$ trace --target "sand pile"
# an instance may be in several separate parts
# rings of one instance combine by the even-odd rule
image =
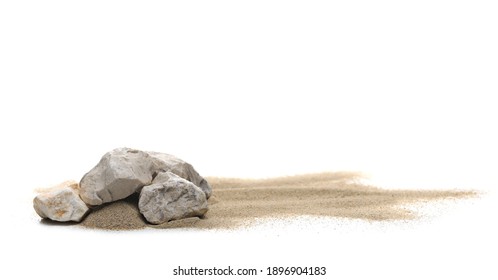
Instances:
[[[80,225],[89,228],[117,230],[128,230],[148,227],[157,228],[230,228],[248,225],[257,218],[274,217],[283,217],[307,215],[373,220],[395,220],[416,218],[416,214],[400,207],[409,203],[471,197],[476,195],[474,191],[420,190],[386,190],[364,185],[355,181],[361,177],[358,173],[325,173],[257,180],[229,178],[207,178],[212,187],[213,194],[209,199],[209,210],[203,218],[191,218],[169,222],[159,225],[149,225],[139,213],[137,205],[139,195],[133,195],[125,199],[107,205],[103,205],[91,212]]]

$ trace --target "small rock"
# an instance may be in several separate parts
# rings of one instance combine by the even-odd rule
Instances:
[[[45,190],[40,190],[40,194],[35,197],[33,201],[33,205],[35,210],[40,217],[62,222],[71,221],[79,222],[89,210],[87,206],[80,198],[78,194],[78,183],[71,181],[62,183],[56,187]]]
[[[155,224],[159,224],[173,220],[192,217],[201,216],[205,214],[208,210],[208,205],[205,193],[197,186],[191,182],[171,172],[162,172],[157,175],[152,185],[146,186],[141,190],[139,201],[139,209],[149,223]]]
[[[138,191],[145,185],[150,184],[152,180],[151,163],[151,159],[149,155],[142,151],[126,148],[119,148],[105,154],[97,165],[82,177],[80,184],[80,195],[83,201],[90,205],[97,205],[122,199]]]

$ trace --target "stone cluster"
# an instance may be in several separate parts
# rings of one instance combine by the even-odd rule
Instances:
[[[202,217],[208,210],[208,199],[211,195],[211,187],[205,179],[188,163],[169,154],[154,152],[148,152],[127,148],[119,148],[106,153],[97,165],[84,175],[79,184],[70,181],[53,188],[45,190],[35,197],[33,202],[35,210],[40,217],[62,222],[71,221],[80,222],[93,207],[123,199],[135,193],[140,193],[138,208],[147,221],[152,224],[159,224],[174,220],[197,216]]]

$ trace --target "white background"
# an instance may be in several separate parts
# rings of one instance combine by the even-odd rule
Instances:
[[[498,7],[494,1],[250,1],[0,1],[0,98],[2,201],[1,278],[85,279],[105,277],[171,279],[173,267],[237,266],[263,269],[267,266],[328,266],[328,279],[359,279],[369,277],[389,279],[455,278],[464,279],[496,279],[497,274],[490,259],[496,259],[496,202],[498,139],[496,131],[498,76]],[[172,153],[192,163],[203,176],[267,177],[321,171],[354,170],[365,172],[375,184],[388,188],[480,189],[484,194],[481,199],[421,208],[425,218],[410,222],[384,223],[308,218],[259,224],[255,228],[224,232],[173,230],[111,233],[41,225],[31,206],[34,188],[48,186],[67,179],[79,180],[108,150],[122,146]]]

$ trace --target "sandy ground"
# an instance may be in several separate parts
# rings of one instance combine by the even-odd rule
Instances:
[[[477,195],[474,191],[430,190],[388,190],[365,185],[360,183],[361,175],[356,173],[339,172],[341,173],[324,173],[265,179],[251,179],[221,178],[215,177],[207,178],[213,188],[213,196],[209,199],[210,209],[204,218],[192,218],[179,221],[174,221],[156,226],[147,224],[137,209],[138,195],[113,203],[95,209],[80,225],[85,227],[118,230],[138,229],[147,227],[160,228],[231,228],[249,225],[259,218],[310,215],[370,220],[395,220],[416,218],[417,214],[400,207],[407,204],[418,202],[427,202],[436,200],[465,198]]]

